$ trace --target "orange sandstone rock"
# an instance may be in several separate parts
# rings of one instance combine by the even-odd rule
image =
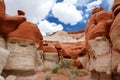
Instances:
[[[92,14],[94,14],[100,11],[105,10],[101,7],[99,8],[97,7],[92,10]]]
[[[120,6],[120,0],[114,0],[113,7],[112,5],[112,10],[114,10],[119,4]]]
[[[30,40],[36,43],[40,44],[40,42],[43,38],[37,26],[37,25],[34,24],[29,22],[24,22],[21,24],[20,25],[17,30],[14,31],[9,34],[8,37],[9,38],[17,39]]]
[[[87,40],[93,39],[97,37],[101,37],[99,36],[104,37],[110,38],[109,37],[108,33],[109,35],[109,31],[112,21],[112,17],[111,13],[106,12],[102,9],[104,8],[100,9],[102,8],[97,8],[93,9],[93,11],[94,13],[96,9],[96,13],[93,14],[90,19],[88,23],[85,31],[86,35],[85,40],[86,38],[86,48],[88,48],[89,47],[87,42],[89,41]]]
[[[46,52],[52,52],[57,53],[57,52],[56,48],[55,48],[51,46],[43,46],[43,51]]]
[[[21,10],[16,11],[18,12],[18,15],[25,15],[25,12]]]
[[[7,37],[8,34],[13,31],[17,29],[19,25],[25,21],[26,21],[26,18],[23,16],[12,16],[6,15],[5,17],[5,21],[1,24],[0,29],[0,34],[1,34],[5,37]]]
[[[75,59],[77,59],[77,57],[79,57],[81,55],[85,55],[86,50],[85,47],[85,43],[77,43],[73,42],[75,43],[60,43],[56,44],[56,47],[58,51],[59,55],[63,56],[64,57]]]
[[[5,5],[4,0],[0,0],[0,25],[2,23],[5,17]]]
[[[83,67],[80,61],[75,60],[74,63],[74,64],[78,69],[82,69]]]

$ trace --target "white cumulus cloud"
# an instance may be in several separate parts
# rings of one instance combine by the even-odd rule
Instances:
[[[42,34],[42,35],[46,35],[46,33],[52,33],[58,31],[63,30],[63,26],[61,24],[57,25],[56,23],[50,23],[50,22],[46,20],[43,20],[39,22],[38,26]]]
[[[62,23],[74,25],[78,23],[78,22],[82,20],[83,17],[82,16],[81,12],[75,8],[77,7],[72,4],[72,3],[76,3],[74,2],[72,2],[72,0],[71,1],[71,4],[70,3],[68,0],[66,0],[60,3],[56,3],[53,8],[52,11],[53,15],[57,18],[60,20],[58,21],[64,22]],[[68,4],[68,2],[69,2],[69,3]]]
[[[25,11],[27,19],[32,22],[36,22],[41,19],[44,19],[48,14],[54,4],[55,2],[56,4],[56,0],[5,0],[6,8],[7,10],[7,14],[14,15],[16,15],[16,11],[19,9],[23,10],[24,11]]]
[[[87,4],[86,7],[87,7],[86,12],[88,12],[95,8],[95,7],[99,7],[99,6],[102,2],[102,0],[96,0],[98,1],[94,1]]]

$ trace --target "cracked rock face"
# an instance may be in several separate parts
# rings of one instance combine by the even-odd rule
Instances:
[[[92,71],[94,70],[98,72],[105,72],[107,74],[111,74],[111,55],[110,50],[111,48],[110,47],[109,40],[107,39],[105,39],[101,37],[98,37],[92,40],[88,40],[90,41],[88,42],[90,47],[89,52],[90,57],[89,64],[89,70]]]
[[[11,53],[8,59],[7,65],[6,65],[5,69],[8,70],[21,71],[25,72],[23,71],[33,71],[34,72],[36,67],[35,66],[37,65],[35,65],[37,50],[37,48],[33,42],[24,40],[21,40],[17,39],[19,40],[15,39],[8,39],[7,45],[8,49],[10,52]]]

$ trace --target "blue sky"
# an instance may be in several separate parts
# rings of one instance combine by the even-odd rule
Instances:
[[[16,11],[19,9],[25,11],[28,21],[32,22],[38,25],[39,28],[43,35],[50,34],[57,31],[61,30],[69,32],[72,32],[81,30],[85,29],[87,23],[91,15],[91,12],[93,8],[98,7],[104,7],[107,12],[110,11],[110,10],[112,6],[113,0],[27,0],[21,1],[23,0],[5,0],[6,6],[6,10],[7,14],[14,15],[16,15]]]

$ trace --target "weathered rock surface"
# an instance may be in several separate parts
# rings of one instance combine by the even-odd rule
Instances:
[[[59,58],[58,53],[56,49],[57,48],[55,48],[51,46],[43,46],[44,55],[43,53],[44,59],[44,67],[50,69],[52,69],[58,66]]]
[[[0,25],[2,23],[5,17],[5,5],[4,0],[0,0]]]
[[[73,37],[73,38],[77,40],[77,42],[84,42],[85,40],[85,31],[83,30],[84,31],[72,32],[68,32],[69,35]]]
[[[39,30],[38,29],[36,25],[28,22],[23,22],[25,23],[22,23],[16,31],[11,32],[8,36],[7,45],[8,49],[11,53],[8,60],[8,64],[7,64],[5,69],[8,70],[23,71],[23,72],[26,71],[35,72],[36,68],[37,49],[39,45],[41,40],[42,40],[42,37]]]
[[[0,0],[0,75],[4,69],[6,75],[10,75],[6,78],[6,80],[33,80],[37,79],[42,75],[36,72],[44,68],[48,69],[52,69],[59,66],[57,65],[64,60],[69,60],[70,57],[74,62],[74,65],[78,67],[79,68],[86,68],[90,71],[91,75],[91,80],[120,80],[120,31],[119,33],[120,27],[120,0],[114,0],[114,3],[111,11],[109,12],[105,12],[103,8],[97,8],[93,9],[91,18],[90,19],[88,23],[85,31],[73,32],[69,32],[59,31],[52,34],[48,36],[42,37],[42,36],[38,28],[35,24],[28,22],[26,22],[25,14],[22,10],[18,10],[18,15],[16,16],[11,16],[6,14],[5,11],[5,5],[4,0]],[[0,80],[4,80],[1,75]],[[8,74],[14,74],[15,76],[11,75]],[[27,77],[25,75],[28,73]]]
[[[4,77],[0,76],[0,80],[5,80]]]
[[[105,12],[103,8],[94,8],[92,12],[93,14],[88,23],[86,30],[86,46],[88,53],[89,58],[87,66],[88,70],[92,71],[91,72],[91,79],[94,80],[111,80],[108,78],[111,74],[111,64],[112,66],[111,62],[112,58],[111,57],[111,47],[109,39],[109,30],[112,22],[112,18],[110,13]],[[105,74],[102,74],[103,73]]]
[[[21,15],[22,16],[12,16],[6,15],[5,18],[4,22],[1,24],[0,30],[0,34],[1,34],[6,38],[9,33],[17,29],[19,25],[25,21],[26,21],[26,20],[25,16]]]
[[[8,35],[8,39],[11,38],[15,38],[27,40],[33,41],[33,42],[38,44],[39,46],[41,39],[42,41],[42,36],[37,26],[37,25],[34,24],[29,22],[23,22],[18,28],[18,29],[12,32]]]
[[[15,16],[6,15],[5,10],[6,10],[4,0],[0,1],[0,34],[2,34],[4,38],[7,38],[7,35],[11,32],[15,30],[16,30],[19,25],[20,24],[25,21],[26,21],[26,20],[25,16],[21,15]],[[18,11],[21,12],[23,11]]]
[[[86,49],[85,48],[85,44],[83,43],[76,43],[78,42],[74,43],[76,42],[70,43],[66,43],[68,42],[64,43],[60,43],[56,44],[56,47],[60,56],[66,57],[74,59],[76,59],[81,55],[85,55]]]
[[[6,49],[6,43],[3,37],[0,37],[0,47]]]
[[[65,42],[81,42],[82,41],[83,42],[85,38],[84,37],[84,32],[76,32],[77,35],[76,35],[73,33],[68,33],[63,31],[59,31],[52,34],[53,35],[46,36],[45,35],[44,40],[50,41],[54,41]]]
[[[120,78],[120,64],[119,66],[120,62],[120,45],[119,47],[120,43],[120,40],[119,42],[120,36],[120,31],[119,33],[120,27],[120,22],[119,24],[120,20],[119,22],[120,18],[120,1],[118,0],[114,0],[114,3],[112,9],[113,13],[112,13],[114,16],[114,20],[112,24],[110,30],[110,34],[109,32],[110,36],[110,37],[112,45],[112,71],[114,80],[119,80]]]
[[[10,75],[5,79],[8,80],[16,80],[17,77],[14,75]]]
[[[7,63],[8,57],[10,54],[10,52],[9,51],[5,49],[0,47],[0,74],[1,74],[3,70]]]
[[[91,40],[88,41],[89,46],[90,46],[89,52],[90,58],[89,63],[88,67],[89,65],[89,70],[92,71],[94,70],[98,72],[105,72],[107,74],[111,74],[111,55],[110,48],[111,50],[110,45],[108,39],[104,39],[101,37],[96,37],[95,39]]]

